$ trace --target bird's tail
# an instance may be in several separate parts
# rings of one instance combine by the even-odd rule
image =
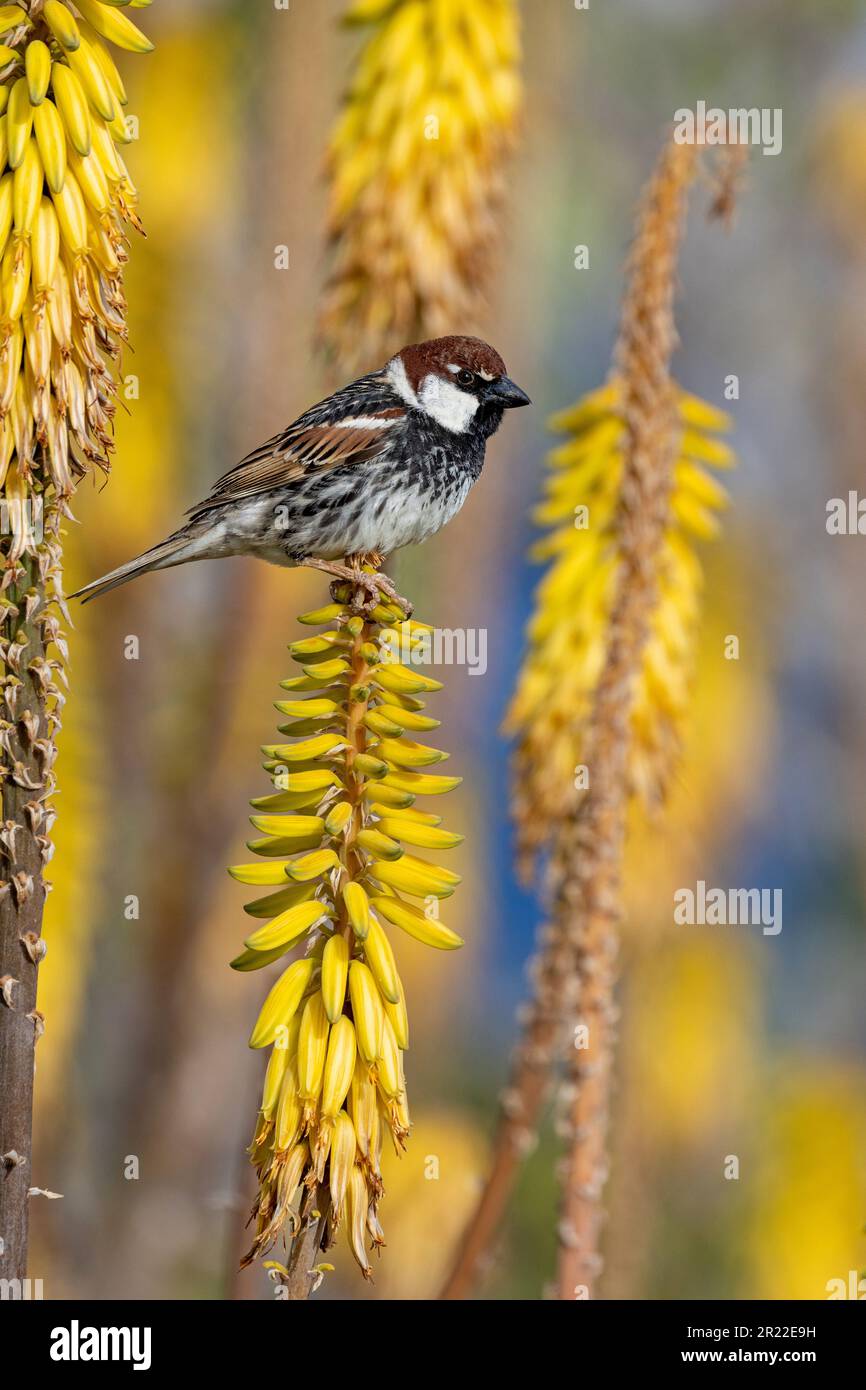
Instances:
[[[196,557],[196,548],[188,532],[178,532],[134,559],[81,588],[69,597],[80,598],[85,602],[102,595],[138,576],[156,570],[181,564]]]

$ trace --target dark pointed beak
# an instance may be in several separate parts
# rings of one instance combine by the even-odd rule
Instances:
[[[486,395],[487,400],[506,408],[515,408],[531,404],[529,396],[506,375],[491,383],[487,390]]]

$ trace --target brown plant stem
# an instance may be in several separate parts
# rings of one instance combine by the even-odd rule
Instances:
[[[330,1199],[326,1188],[320,1185],[318,1189],[309,1193],[303,1205],[301,1216],[303,1228],[293,1240],[286,1264],[289,1275],[282,1280],[285,1301],[303,1301],[310,1297],[317,1283],[318,1276],[314,1268],[317,1253],[321,1248],[327,1221],[327,1212]]]
[[[29,1188],[35,1184],[32,1161],[32,1118],[36,1043],[44,1027],[36,1008],[38,965],[44,953],[41,931],[46,890],[42,875],[49,849],[44,831],[47,814],[43,801],[50,788],[53,721],[46,704],[46,685],[50,676],[44,620],[44,593],[37,562],[28,555],[17,562],[7,561],[7,573],[15,576],[3,595],[10,608],[1,626],[6,671],[3,680],[4,745],[8,760],[2,787],[2,828],[3,880],[0,891],[0,1085],[0,1273],[4,1278],[22,1279],[26,1276],[29,1222]]]
[[[491,1172],[441,1297],[459,1299],[469,1292],[507,1204],[522,1152],[530,1145],[564,1033],[571,1030],[560,1129],[567,1141],[559,1231],[558,1298],[591,1295],[600,1269],[601,1196],[606,1176],[606,1141],[615,1038],[615,986],[620,875],[627,803],[632,700],[656,595],[657,567],[666,524],[678,430],[669,366],[676,339],[673,317],[676,266],[686,194],[695,169],[695,148],[668,144],[641,202],[616,359],[624,383],[626,432],[618,527],[619,564],[605,663],[595,698],[586,744],[591,786],[574,811],[560,824],[551,855],[552,911],[535,968],[535,988],[502,1103]]]
[[[677,341],[673,313],[678,258],[687,191],[695,170],[695,148],[669,144],[644,195],[632,254],[617,357],[624,385],[626,434],[618,526],[620,562],[605,664],[594,702],[589,735],[590,789],[572,824],[566,821],[555,854],[565,856],[558,869],[565,934],[572,944],[586,1046],[573,1045],[567,1063],[565,1136],[567,1140],[559,1225],[558,1298],[590,1296],[601,1268],[602,1193],[607,1174],[607,1134],[615,1041],[616,1013],[614,998],[621,870],[629,789],[628,768],[633,734],[631,719],[634,691],[657,595],[659,562],[667,521],[679,430],[669,364]]]

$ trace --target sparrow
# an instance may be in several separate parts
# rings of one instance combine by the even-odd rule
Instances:
[[[529,396],[508,377],[502,357],[482,339],[464,336],[448,336],[406,346],[381,368],[345,386],[311,408],[218,479],[208,497],[188,510],[189,521],[145,553],[78,590],[73,596],[88,601],[144,573],[203,559],[249,554],[281,566],[310,566],[354,585],[367,612],[384,596],[408,608],[386,576],[361,567],[370,559],[377,570],[386,557],[403,546],[425,542],[457,514],[482,471],[487,441],[501,425],[505,410],[530,404]]]

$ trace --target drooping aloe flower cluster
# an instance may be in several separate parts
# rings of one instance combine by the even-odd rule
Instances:
[[[550,453],[546,497],[536,512],[537,523],[552,529],[534,548],[534,557],[550,564],[538,587],[529,633],[529,648],[507,724],[516,736],[514,798],[520,844],[527,871],[536,850],[549,839],[550,828],[567,811],[579,789],[582,741],[609,642],[609,620],[619,562],[620,495],[626,426],[620,382],[616,378],[553,418],[551,427],[569,438]],[[651,802],[662,796],[680,741],[687,712],[703,570],[692,543],[718,534],[717,512],[727,504],[727,493],[707,468],[730,469],[735,461],[731,448],[716,436],[731,427],[727,415],[677,387],[676,402],[681,431],[670,499],[670,517],[660,558],[657,594],[632,709],[631,790]]]
[[[497,215],[504,189],[505,161],[513,139],[521,99],[519,13],[514,0],[353,0],[346,14],[347,24],[370,25],[330,147],[331,198],[328,230],[334,245],[334,265],[321,317],[322,336],[345,368],[375,360],[417,336],[438,336],[478,322],[501,231]]]
[[[139,228],[135,191],[116,145],[127,143],[124,86],[104,39],[139,53],[153,46],[118,6],[83,0],[73,6],[57,0],[34,3],[0,5],[0,427],[0,493],[4,519],[2,548],[3,642],[9,717],[17,717],[8,695],[15,694],[23,668],[37,669],[41,695],[56,700],[54,723],[38,731],[45,745],[43,765],[54,755],[49,744],[62,696],[54,674],[65,652],[57,606],[63,611],[59,525],[77,481],[94,465],[108,470],[121,347],[126,337],[126,306],[121,275],[128,256],[127,225]],[[8,754],[11,777],[22,760],[19,749]],[[58,653],[48,661],[43,650],[51,642]],[[32,621],[37,631],[38,649],[27,627]]]
[[[271,890],[245,908],[252,917],[266,920],[252,931],[233,967],[252,971],[300,950],[272,986],[253,1031],[249,1046],[271,1050],[251,1156],[259,1175],[255,1241],[246,1261],[266,1252],[282,1231],[290,1237],[298,1229],[304,1193],[316,1192],[323,1250],[344,1226],[355,1258],[367,1278],[372,1273],[367,1248],[384,1244],[377,1211],[383,1193],[380,1153],[386,1131],[400,1152],[410,1129],[403,1060],[409,1042],[406,1003],[389,933],[393,926],[440,950],[460,947],[462,938],[438,919],[438,903],[453,894],[459,875],[422,857],[457,845],[462,837],[440,828],[440,817],[415,807],[416,798],[448,792],[461,780],[426,770],[448,756],[418,740],[439,723],[424,712],[424,695],[442,687],[412,664],[412,651],[430,629],[403,619],[399,608],[382,603],[369,619],[353,613],[348,592],[345,599],[300,620],[325,629],[290,646],[302,673],[282,683],[289,697],[276,705],[287,721],[279,730],[289,740],[263,749],[276,791],[254,802],[253,826],[262,836],[248,845],[263,861],[230,869],[237,881]]]
[[[126,332],[121,269],[128,258],[126,224],[140,225],[135,211],[136,193],[116,146],[128,143],[123,107],[127,101],[123,84],[103,36],[122,47],[142,52],[153,46],[118,8],[90,0],[73,7],[55,0],[37,6],[0,5],[2,88],[0,211],[3,301],[0,325],[0,461],[8,498],[48,489],[65,498],[93,462],[107,469],[116,386],[114,367]],[[27,541],[21,537],[16,547],[21,554]]]

